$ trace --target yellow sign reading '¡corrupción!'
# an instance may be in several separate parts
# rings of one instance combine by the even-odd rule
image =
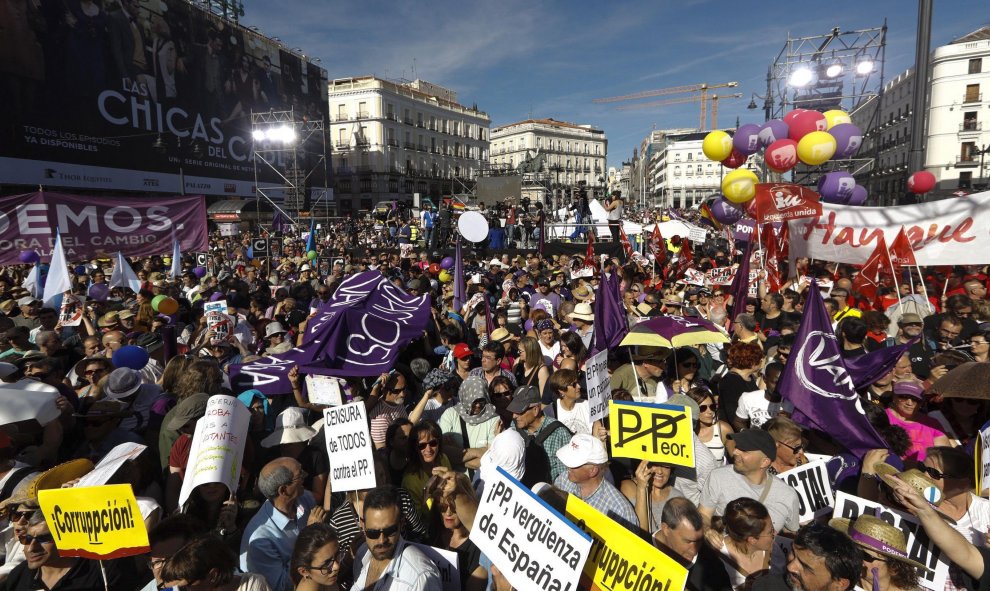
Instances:
[[[64,557],[81,557],[91,559],[112,559],[141,554],[149,551],[149,543],[146,527],[130,484],[54,489],[39,491],[39,503],[59,554]]]
[[[645,460],[689,467],[695,467],[693,435],[693,419],[690,407],[672,405],[617,401],[612,400],[609,404],[610,440],[613,456]]]

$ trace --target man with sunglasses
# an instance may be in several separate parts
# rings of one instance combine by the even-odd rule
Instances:
[[[365,498],[363,506],[363,529],[366,542],[357,549],[354,565],[354,582],[351,589],[382,591],[397,589],[413,591],[440,591],[442,586],[438,568],[424,553],[404,540],[401,532],[402,516],[398,491],[395,486],[385,485],[371,490]]]

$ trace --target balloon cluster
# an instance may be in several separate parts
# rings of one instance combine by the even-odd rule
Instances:
[[[174,298],[164,295],[156,295],[151,302],[153,310],[162,314],[169,315],[175,314],[178,310],[178,303]]]
[[[863,138],[861,130],[852,123],[849,115],[840,109],[823,112],[795,108],[780,119],[773,119],[761,125],[750,123],[740,125],[732,135],[720,130],[709,132],[703,140],[702,149],[706,156],[733,170],[723,176],[720,196],[711,208],[714,216],[720,223],[731,224],[741,218],[743,214],[737,207],[754,199],[759,179],[755,173],[742,167],[749,156],[763,149],[766,167],[779,175],[788,172],[800,162],[810,166],[818,166],[830,160],[851,158],[859,151]],[[819,192],[825,202],[859,205],[866,201],[866,190],[856,184],[851,174],[844,172],[827,173],[819,182]]]

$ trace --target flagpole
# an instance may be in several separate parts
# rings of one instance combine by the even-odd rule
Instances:
[[[915,266],[919,274],[919,282],[928,308],[930,312],[934,315],[935,311],[932,306],[925,282],[923,273],[920,267],[916,261]]]
[[[885,243],[884,246],[887,250],[887,254],[888,262],[890,266],[892,272],[895,290],[898,302],[898,308],[902,310],[902,306],[901,297],[899,291],[899,285],[897,280],[896,271],[894,266],[893,261],[890,255],[889,248],[888,249]]]

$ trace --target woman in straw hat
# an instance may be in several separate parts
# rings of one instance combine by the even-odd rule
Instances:
[[[863,550],[863,570],[859,584],[860,588],[878,591],[904,591],[918,589],[918,569],[927,567],[910,559],[907,552],[907,540],[903,531],[872,515],[864,514],[854,520],[844,519],[833,519],[828,522],[830,526],[846,533]]]

